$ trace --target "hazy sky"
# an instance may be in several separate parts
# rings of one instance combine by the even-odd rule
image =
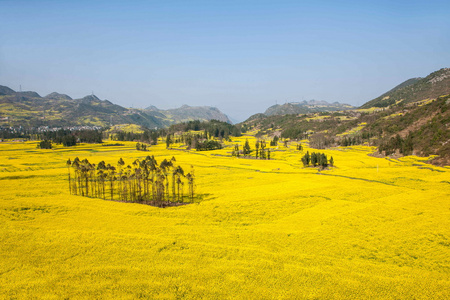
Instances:
[[[183,104],[215,106],[232,117],[241,120],[276,103],[314,99],[349,103],[355,105],[361,105],[411,77],[423,77],[443,67],[450,67],[450,1],[243,1],[38,1],[0,1],[0,83],[16,90],[33,90],[44,96],[55,91],[79,98],[94,92],[98,97],[128,107],[145,107],[152,105],[162,108],[174,108]]]

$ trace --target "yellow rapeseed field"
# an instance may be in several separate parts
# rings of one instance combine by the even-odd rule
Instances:
[[[148,152],[137,151],[134,143],[124,142],[124,146],[81,145],[69,148],[59,146],[51,150],[36,149],[37,142],[16,143],[7,141],[0,144],[0,299],[200,299],[450,299],[450,169],[427,165],[424,158],[408,157],[400,159],[378,158],[368,156],[376,149],[367,147],[338,148],[320,151],[332,156],[337,167],[319,172],[316,168],[303,168],[300,160],[305,151],[317,151],[306,147],[301,151],[295,150],[295,145],[272,147],[271,161],[231,157],[232,145],[238,143],[242,146],[247,138],[254,150],[254,137],[241,137],[233,140],[226,149],[205,152],[185,151],[176,143],[173,150],[165,150],[165,143],[150,147]],[[139,204],[115,202],[69,194],[66,161],[77,157],[97,163],[102,160],[115,165],[121,157],[127,162],[153,154],[158,161],[175,156],[178,164],[187,170],[194,165],[196,180],[196,193],[202,199],[193,204],[163,209]]]

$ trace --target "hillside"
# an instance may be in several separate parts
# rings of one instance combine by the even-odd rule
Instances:
[[[381,152],[387,155],[392,154],[415,154],[421,156],[438,155],[433,162],[439,165],[450,165],[450,130],[447,125],[450,124],[450,96],[442,96],[434,101],[410,104],[405,107],[395,107],[385,112],[379,117],[375,119],[371,116],[364,116],[361,120],[365,120],[367,125],[362,131],[362,133],[376,133],[379,137],[377,144],[380,148]]]
[[[14,95],[16,92],[8,87],[4,86],[1,86],[0,84],[0,96],[7,95]]]
[[[450,68],[444,68],[430,74],[424,78],[413,78],[406,81],[380,96],[362,105],[361,108],[365,109],[373,107],[386,107],[401,101],[405,104],[427,99],[435,99],[440,96],[450,94]]]
[[[65,94],[61,94],[54,92],[50,94],[44,97],[44,98],[48,99],[57,100],[74,100],[71,97]]]
[[[431,162],[438,165],[450,165],[450,130],[448,126],[450,122],[450,69],[446,68],[435,72],[424,78],[412,78],[395,87],[378,98],[367,103],[359,109],[300,114],[291,103],[274,107],[275,111],[287,113],[285,114],[267,113],[254,115],[240,125],[247,130],[256,131],[258,136],[274,136],[299,141],[307,138],[312,147],[321,149],[337,146],[367,145],[379,147],[376,155],[396,157],[413,154],[421,156],[437,155]]]
[[[208,107],[194,107],[184,106],[178,109],[160,110],[155,107],[146,110],[125,108],[119,105],[114,104],[107,100],[101,100],[94,95],[89,95],[80,99],[73,99],[67,95],[54,92],[44,97],[34,92],[17,92],[5,86],[0,86],[0,126],[17,126],[30,127],[49,126],[53,127],[68,126],[108,126],[112,124],[134,124],[152,128],[164,128],[176,123],[192,120],[208,120],[215,119],[229,122],[229,118],[216,108]]]
[[[342,104],[337,102],[331,103],[325,101],[309,100],[311,101],[293,102],[287,103],[280,105],[274,105],[268,108],[264,113],[265,115],[270,116],[274,115],[297,114],[304,114],[318,112],[333,111],[337,111],[346,110],[354,108],[353,106],[346,104]]]
[[[266,116],[262,114],[254,115],[240,125],[247,130],[256,131],[258,136],[279,136],[287,139],[300,141],[308,138],[310,146],[321,149],[337,146],[365,145],[378,146],[380,150],[376,155],[397,156],[414,154],[420,156],[439,155],[432,162],[439,165],[450,165],[450,130],[448,126],[450,122],[450,96],[442,96],[435,100],[414,102],[406,105],[393,105],[388,108],[373,110],[352,110],[341,112],[327,112],[299,115],[295,114]]]
[[[155,116],[158,114],[163,115],[174,123],[179,123],[188,121],[199,120],[216,120],[231,123],[230,119],[218,109],[214,107],[204,106],[193,107],[193,106],[184,105],[179,108],[164,110],[159,109],[154,106],[151,106],[143,110],[147,113]]]

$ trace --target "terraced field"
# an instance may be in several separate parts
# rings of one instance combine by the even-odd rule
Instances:
[[[450,168],[440,168],[426,164],[424,158],[406,157],[399,160],[367,156],[376,149],[365,147],[341,148],[323,151],[329,156],[333,156],[336,167],[325,171],[303,167],[300,161],[303,152],[294,150],[295,146],[273,148],[271,161],[231,157],[232,144],[239,142],[243,145],[246,137],[233,140],[229,148],[207,152],[185,151],[177,144],[173,150],[166,150],[164,143],[151,147],[149,152],[135,151],[135,143],[124,142],[124,146],[83,145],[71,148],[58,147],[52,150],[36,150],[36,143],[0,143],[0,298],[11,299],[80,299],[140,298],[157,299],[300,299],[450,299]],[[162,209],[146,205],[108,201],[69,194],[66,161],[77,157],[114,164],[122,157],[127,162],[153,154],[158,161],[175,156],[179,165],[187,168],[194,165],[199,201],[193,204]],[[251,144],[254,149],[254,137],[249,137]]]

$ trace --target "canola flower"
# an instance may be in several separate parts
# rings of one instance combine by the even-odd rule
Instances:
[[[364,299],[450,299],[450,206],[450,169],[425,164],[427,159],[411,156],[398,159],[376,158],[367,155],[376,151],[373,147],[341,147],[322,151],[329,157],[333,156],[336,167],[326,170],[304,167],[300,160],[305,153],[316,151],[305,144],[300,152],[294,145],[271,147],[271,160],[249,159],[231,156],[236,144],[242,147],[247,139],[254,146],[257,139],[249,135],[231,140],[223,149],[212,151],[184,151],[182,145],[173,145],[173,149],[166,149],[163,143],[149,148],[149,152],[136,151],[134,143],[123,142],[124,146],[82,145],[70,148],[57,146],[50,150],[36,149],[36,143],[0,143],[0,299],[109,299],[114,298],[137,299]],[[67,158],[81,157],[93,161],[113,165],[122,157],[127,161],[142,160],[149,154],[159,161],[176,155],[178,165],[194,165],[197,184],[197,194],[204,196],[199,203],[163,209],[145,205],[107,201],[70,194],[68,190]]]

